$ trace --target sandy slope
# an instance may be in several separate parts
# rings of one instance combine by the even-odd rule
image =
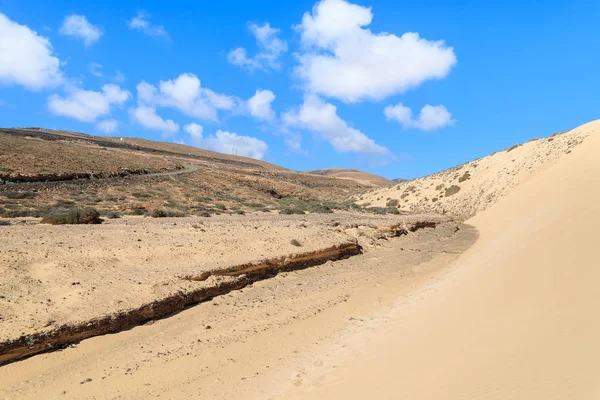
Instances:
[[[355,196],[359,204],[375,206],[385,206],[391,200],[398,203],[398,207],[402,210],[415,212],[432,211],[443,213],[465,220],[486,209],[513,191],[516,187],[525,182],[532,176],[550,167],[584,141],[591,132],[583,126],[570,131],[518,145],[482,158],[418,179],[402,182],[392,187],[375,190],[363,195]]]
[[[345,399],[387,398],[392,399],[600,399],[600,321],[596,316],[600,307],[600,263],[597,251],[600,221],[600,166],[597,161],[600,150],[600,121],[581,126],[578,131],[592,134],[585,142],[555,164],[533,177],[498,204],[469,221],[480,230],[481,236],[477,243],[461,257],[459,267],[437,283],[417,302],[398,304],[390,322],[382,323],[375,332],[365,337],[366,352],[359,354],[356,345],[347,363],[313,378],[312,383],[286,393],[282,398]]]

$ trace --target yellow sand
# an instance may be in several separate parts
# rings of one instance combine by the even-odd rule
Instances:
[[[600,399],[600,258],[598,254],[600,218],[600,121],[595,121],[577,129],[593,133],[583,143],[552,166],[536,175],[494,206],[469,221],[480,230],[481,237],[476,244],[461,257],[458,268],[437,283],[418,301],[398,306],[393,318],[367,337],[366,352],[352,356],[346,363],[315,378],[311,384],[296,388],[281,398],[346,399]]]

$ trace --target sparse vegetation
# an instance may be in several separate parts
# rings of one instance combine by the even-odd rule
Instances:
[[[214,208],[220,210],[227,210],[227,208],[224,204],[220,203],[216,203],[215,205],[214,203]]]
[[[517,145],[514,145],[507,149],[506,152],[509,152],[523,145],[519,144],[515,144]]]
[[[285,215],[300,214],[305,214],[305,212],[303,210],[290,208],[284,208],[280,210],[279,209],[279,214]]]
[[[289,242],[293,245],[297,247],[301,247],[302,246],[300,242],[296,239],[293,239]]]
[[[101,215],[104,216],[109,219],[116,219],[121,218],[121,214],[119,212],[113,211],[103,211],[102,210]]]
[[[386,214],[400,214],[399,210],[395,207],[371,207],[363,209],[365,210],[365,211],[370,213],[383,215]]]
[[[42,218],[40,223],[45,224],[59,225],[66,224],[100,224],[102,221],[100,214],[95,208],[86,208],[84,209],[75,209],[63,210],[65,209],[54,210]]]
[[[3,196],[9,199],[31,199],[35,198],[35,193],[29,192],[19,192],[9,191],[11,192],[6,192],[2,193]]]
[[[0,220],[0,226],[7,226],[11,225],[10,221],[2,220]]]

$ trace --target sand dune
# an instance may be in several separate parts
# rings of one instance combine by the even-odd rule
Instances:
[[[497,204],[467,222],[479,229],[481,236],[477,243],[462,256],[453,272],[431,286],[418,301],[398,304],[391,320],[376,327],[365,339],[366,352],[352,354],[347,362],[314,378],[311,383],[287,392],[282,398],[345,399],[595,399],[600,398],[600,321],[595,317],[600,307],[600,263],[597,252],[600,221],[600,131],[600,122],[596,121],[575,129],[582,134],[590,134],[584,143],[552,165],[533,175]]]

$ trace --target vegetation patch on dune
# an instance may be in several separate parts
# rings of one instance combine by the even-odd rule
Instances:
[[[454,185],[451,186],[445,190],[445,197],[448,197],[453,195],[459,192],[460,190],[460,186]]]

